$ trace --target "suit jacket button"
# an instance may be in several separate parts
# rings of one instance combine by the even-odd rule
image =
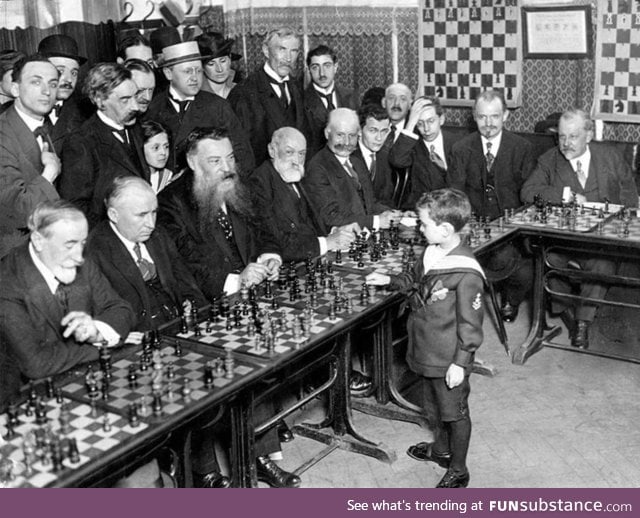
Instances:
[[[292,223],[290,223],[290,227],[293,229],[295,229],[295,225],[292,221]]]
[[[141,312],[141,316],[146,316],[147,314],[147,312],[144,308]]]

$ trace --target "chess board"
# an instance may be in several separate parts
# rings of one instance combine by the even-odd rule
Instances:
[[[155,420],[177,413],[214,392],[235,382],[259,368],[260,364],[255,364],[234,356],[232,369],[228,371],[225,362],[227,357],[225,352],[214,348],[207,349],[205,353],[196,351],[190,344],[175,340],[163,339],[159,350],[154,353],[154,358],[142,371],[142,351],[114,362],[112,366],[112,377],[109,383],[108,399],[103,399],[101,391],[96,395],[95,405],[127,417],[131,405],[137,405],[139,419]],[[92,400],[88,394],[85,377],[82,376],[62,387],[63,394],[73,399],[92,404]],[[160,386],[162,408],[160,414],[153,412],[153,388],[154,378],[160,374],[160,380],[155,379]],[[208,363],[213,369],[213,380],[209,387],[205,382],[205,367]],[[130,368],[134,368],[137,378],[133,386],[129,379]],[[96,371],[97,382],[101,385],[103,380],[103,371]],[[157,357],[161,368],[153,369]],[[175,350],[178,343],[181,350],[180,356]]]
[[[419,48],[420,90],[422,95],[439,97],[442,105],[471,106],[478,93],[487,89],[501,89],[504,93],[509,108],[521,106],[522,88],[522,55],[520,21],[520,8],[516,0],[426,0],[421,3],[419,26],[420,42]]]
[[[516,231],[516,227],[512,224],[503,222],[505,218],[501,217],[488,223],[473,222],[465,227],[461,233],[462,240],[473,250],[479,249],[500,238]]]
[[[640,122],[640,5],[637,1],[623,0],[610,0],[598,3],[597,22],[595,86],[594,117],[600,119],[621,122]]]
[[[626,222],[616,218],[609,220],[603,227],[601,231],[597,230],[596,232],[600,235],[613,238],[635,242],[640,242],[640,220],[636,217],[630,219]],[[627,232],[624,231],[626,226]]]
[[[599,226],[603,226],[617,215],[623,207],[619,205],[609,204],[605,210],[605,204],[599,203],[588,203],[583,207],[575,209],[575,218],[571,219],[562,216],[563,212],[563,208],[556,206],[552,207],[552,211],[547,214],[546,221],[540,217],[539,211],[533,206],[529,206],[517,212],[510,220],[510,224],[520,227],[522,226],[552,229],[574,232],[581,232],[583,233],[595,231]]]
[[[338,315],[332,318],[327,314],[313,312],[310,320],[308,329],[301,329],[299,336],[295,335],[293,328],[293,319],[300,319],[304,312],[299,308],[281,304],[277,309],[273,309],[270,301],[260,300],[256,302],[261,313],[262,329],[273,331],[273,343],[270,347],[266,340],[266,332],[248,331],[249,315],[243,315],[237,327],[233,318],[220,317],[215,321],[205,320],[197,323],[200,334],[198,337],[193,326],[186,332],[176,333],[178,338],[196,341],[201,343],[263,358],[268,358],[302,348],[312,336],[317,336],[329,330],[335,325],[344,320]]]
[[[359,272],[363,275],[376,271],[385,274],[396,274],[401,273],[409,258],[409,250],[412,245],[407,245],[403,244],[396,250],[389,249],[385,251],[386,255],[375,261],[371,260],[369,251],[362,254],[362,261],[358,261],[343,251],[339,264],[336,260],[336,252],[329,252],[327,256],[329,260],[333,261],[334,268],[338,270],[346,270]],[[413,254],[414,258],[419,256],[422,251],[422,247],[416,245],[413,249]]]
[[[6,472],[6,465],[12,466],[13,476],[11,480],[5,480],[4,473],[0,477],[0,487],[19,487],[28,488],[56,486],[56,481],[70,471],[75,469],[104,455],[107,451],[148,428],[148,424],[140,422],[133,428],[124,417],[107,411],[99,410],[83,403],[63,400],[70,412],[69,432],[65,434],[61,433],[59,419],[61,405],[54,400],[45,401],[47,421],[45,425],[36,424],[35,417],[25,415],[26,403],[19,407],[19,425],[14,428],[15,436],[10,439],[4,439],[7,433],[7,414],[0,415],[0,435],[4,438],[0,439],[0,460],[4,465],[1,470]],[[66,456],[59,471],[54,472],[50,459],[47,464],[43,463],[45,446],[34,448],[35,461],[31,463],[31,472],[27,473],[24,450],[25,439],[31,432],[40,436],[47,435],[55,440],[60,440],[63,451],[67,450],[70,439],[75,439],[79,455],[77,462],[73,462]],[[105,430],[105,419],[109,422],[108,431]]]

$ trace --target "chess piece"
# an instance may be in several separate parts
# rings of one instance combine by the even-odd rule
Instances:
[[[183,314],[180,319],[180,333],[183,334],[187,334],[188,332],[188,328],[187,317]]]
[[[103,424],[102,428],[104,432],[108,433],[111,432],[112,427],[110,421],[109,416],[106,412],[103,416]]]
[[[73,464],[80,462],[80,457],[77,443],[77,439],[73,437],[69,438],[67,454],[69,461]]]
[[[137,379],[137,369],[136,364],[130,364],[128,368],[128,373],[127,378],[129,386],[130,389],[134,389],[137,388],[138,384]]]
[[[248,301],[249,299],[249,289],[247,285],[243,282],[240,289],[240,297],[242,301]]]
[[[46,407],[42,400],[38,399],[35,406],[35,422],[39,425],[43,425],[47,423],[48,419],[46,412]]]
[[[174,344],[174,355],[179,358],[183,355],[182,348],[180,341],[176,340]]]
[[[51,377],[47,377],[45,381],[45,392],[46,396],[49,400],[54,398],[54,386],[53,381]]]
[[[62,391],[61,387],[57,387],[55,390],[56,398],[56,403],[58,404],[62,404],[63,402],[63,398]]]
[[[138,410],[137,406],[134,404],[130,404],[128,410],[128,417],[129,425],[133,428],[139,426],[140,420],[139,422]]]
[[[265,291],[264,296],[266,299],[270,299],[273,297],[272,288],[272,281],[268,279],[265,282]]]
[[[154,417],[160,417],[163,413],[162,396],[160,391],[155,391],[153,395],[152,409]]]
[[[72,432],[72,428],[70,424],[71,416],[70,410],[68,404],[64,404],[60,407],[59,420],[60,431],[64,436]]]
[[[191,384],[190,380],[188,378],[184,378],[183,386],[181,391],[183,399],[184,399],[185,403],[187,403],[191,401],[191,392],[192,394]]]
[[[211,385],[212,387],[214,381],[213,368],[211,361],[207,361],[204,368],[204,384],[206,388],[211,388]]]
[[[224,361],[225,373],[225,377],[228,379],[232,379],[234,376],[234,367],[235,361],[233,357],[233,353],[231,349],[227,349],[226,352]]]
[[[202,335],[201,329],[199,325],[196,323],[194,326],[194,336],[197,337],[201,337]]]
[[[56,438],[57,439],[52,440],[50,447],[51,455],[52,466],[52,470],[55,472],[61,471],[63,467],[63,459],[62,446],[60,440]]]
[[[23,451],[23,456],[25,467],[25,471],[24,475],[29,478],[33,473],[32,466],[36,459],[35,453],[36,449],[35,444],[35,437],[31,431],[26,436],[22,447]]]

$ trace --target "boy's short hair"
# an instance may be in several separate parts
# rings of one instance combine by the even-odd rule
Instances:
[[[471,217],[471,205],[468,196],[463,192],[457,189],[449,188],[444,188],[425,193],[421,196],[416,205],[416,211],[428,209],[430,218],[437,224],[447,223],[451,224],[456,232],[461,231]]]

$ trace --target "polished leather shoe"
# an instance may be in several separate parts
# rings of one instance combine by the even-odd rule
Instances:
[[[575,333],[572,339],[572,346],[585,350],[589,348],[589,330],[590,322],[582,320],[578,320],[576,323]]]
[[[226,488],[230,487],[230,479],[224,475],[216,471],[213,471],[203,475],[194,473],[193,476],[193,483],[194,487],[199,488]]]
[[[518,305],[513,305],[507,300],[502,306],[500,311],[502,320],[506,322],[510,323],[516,320],[518,313]]]
[[[284,420],[279,420],[277,426],[277,431],[279,439],[281,443],[285,443],[290,442],[294,440],[294,436],[292,431]]]
[[[408,447],[407,453],[410,457],[416,460],[433,462],[446,469],[449,467],[451,459],[451,454],[440,454],[433,451],[433,443],[425,442],[421,442]]]
[[[279,488],[296,488],[300,486],[302,480],[296,475],[286,471],[281,468],[267,457],[265,456],[261,456],[257,458],[257,477],[259,481],[267,484],[272,487]]]
[[[373,389],[372,379],[368,376],[358,371],[354,370],[351,373],[349,387],[351,395],[355,397],[368,397],[371,393]]]
[[[468,471],[462,472],[456,472],[450,469],[448,469],[444,476],[437,485],[436,488],[463,488],[468,486],[470,479],[470,475]]]

